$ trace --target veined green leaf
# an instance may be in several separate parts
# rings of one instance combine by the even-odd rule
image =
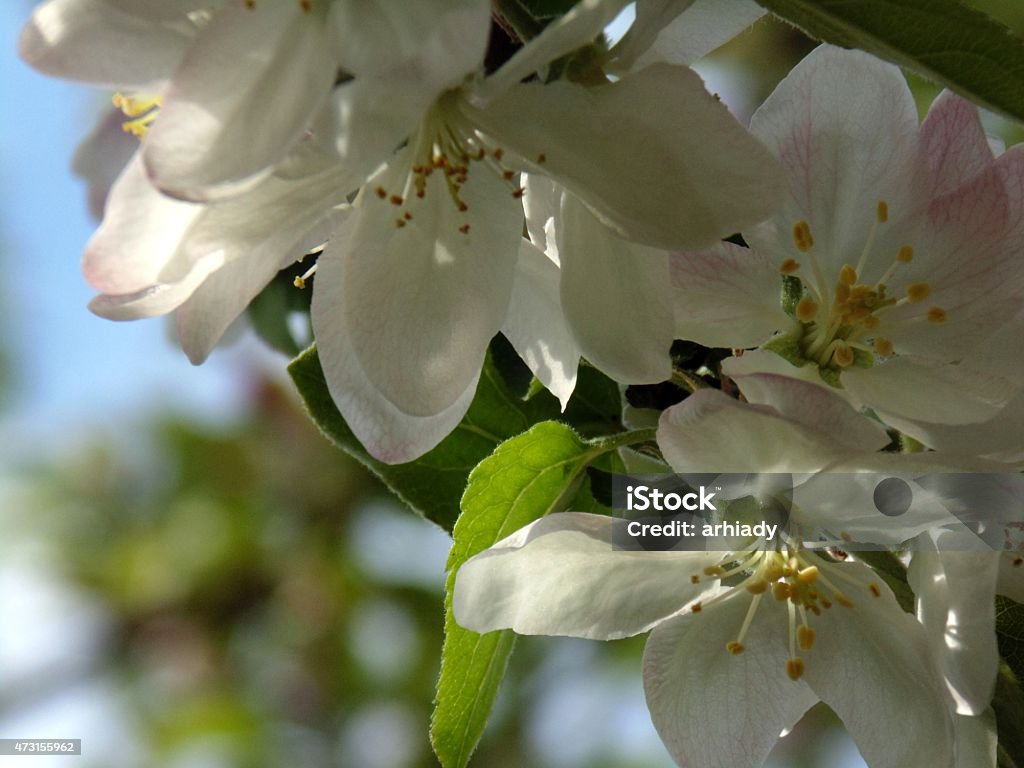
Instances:
[[[858,48],[905,67],[946,86],[977,103],[1014,119],[1024,121],[1024,90],[1019,86],[1024,78],[1024,42],[995,20],[954,0],[756,0],[765,8],[797,26],[814,38],[848,48]]]

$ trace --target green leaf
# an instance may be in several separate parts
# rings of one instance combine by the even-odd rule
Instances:
[[[432,450],[415,461],[397,465],[386,465],[370,456],[349,428],[331,398],[314,345],[289,364],[289,371],[313,421],[332,442],[372,470],[397,496],[417,513],[448,531],[452,530],[471,470],[494,451],[501,442],[539,422],[558,419],[572,423],[585,436],[605,435],[622,431],[617,384],[594,369],[582,366],[574,394],[563,415],[557,400],[547,391],[540,392],[526,401],[511,392],[489,355],[484,364],[475,397],[466,415],[454,431]]]
[[[537,397],[526,403],[510,393],[488,357],[483,369],[474,400],[467,414],[453,432],[431,451],[413,462],[388,466],[369,455],[348,426],[332,400],[314,346],[295,359],[288,369],[312,419],[332,442],[367,466],[404,502],[416,512],[447,530],[452,530],[469,473],[504,440],[523,431],[537,421],[558,416],[558,405],[554,398]]]
[[[797,26],[814,38],[848,48],[858,48],[915,71],[946,86],[977,103],[1015,119],[1024,121],[1024,90],[1019,86],[1024,78],[1024,42],[995,20],[954,0],[756,0],[764,7]]]
[[[992,706],[996,716],[999,744],[999,766],[1024,766],[1024,723],[1020,717],[1024,709],[1024,634],[1024,605],[1002,596],[996,596],[996,609],[997,637],[999,651],[1004,661],[999,674]]]
[[[481,635],[456,625],[450,608],[456,573],[463,562],[525,525],[561,507],[575,494],[587,464],[606,449],[584,442],[572,429],[556,422],[544,422],[506,442],[472,471],[462,504],[462,514],[455,525],[453,545],[449,557],[446,590],[445,638],[431,733],[433,748],[444,768],[461,768],[466,765],[482,734],[514,645],[514,634],[506,629]]]

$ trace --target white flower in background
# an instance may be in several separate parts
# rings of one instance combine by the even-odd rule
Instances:
[[[1024,208],[1024,149],[1016,148],[993,158],[974,107],[950,93],[940,96],[919,128],[914,101],[899,69],[862,53],[821,46],[795,67],[751,120],[751,129],[783,161],[790,188],[780,209],[766,223],[743,232],[750,250],[724,242],[711,249],[677,254],[672,265],[678,306],[677,335],[708,345],[744,348],[762,345],[776,354],[760,351],[727,362],[727,373],[768,369],[841,387],[855,403],[873,408],[884,418],[960,425],[992,418],[1021,385],[1004,374],[1012,355],[1003,355],[1002,366],[963,364],[985,339],[1017,316],[1024,299],[1024,275],[1018,267]]]
[[[184,199],[204,200],[239,193],[270,173],[306,135],[319,112],[326,108],[340,70],[362,89],[364,81],[397,78],[429,95],[455,85],[483,56],[491,10],[484,0],[408,3],[399,10],[384,3],[349,0],[208,0],[168,3],[151,0],[50,0],[38,7],[23,31],[20,43],[21,57],[44,73],[128,91],[123,106],[136,117],[135,131],[148,127],[143,156],[148,175],[161,190]],[[149,109],[159,103],[159,121]]]
[[[681,766],[759,766],[783,731],[792,727],[815,701],[824,700],[840,716],[869,765],[891,767],[953,765],[955,720],[936,654],[923,626],[899,607],[890,590],[868,567],[854,561],[840,562],[801,547],[797,540],[750,540],[731,552],[633,552],[612,550],[612,528],[625,522],[583,513],[559,513],[535,522],[463,564],[456,577],[452,608],[460,625],[481,632],[508,627],[523,634],[549,634],[611,640],[653,629],[645,650],[643,675],[651,718],[671,754]],[[742,403],[713,390],[701,391],[662,414],[657,442],[674,470],[684,472],[817,470],[835,461],[872,463],[885,435],[829,390],[802,382],[760,375],[749,388],[773,396],[784,411],[800,403],[799,420],[791,420],[775,407]],[[843,521],[805,515],[804,505],[793,504],[793,524],[841,527]]]

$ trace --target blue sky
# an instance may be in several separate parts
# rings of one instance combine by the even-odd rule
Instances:
[[[78,258],[95,225],[88,212],[84,184],[69,171],[76,144],[89,132],[99,111],[109,103],[110,94],[40,76],[16,58],[17,35],[34,4],[29,2],[0,3],[0,96],[4,109],[0,133],[0,341],[14,367],[15,385],[0,414],[0,443],[10,446],[12,429],[22,448],[25,440],[60,443],[63,435],[90,424],[117,434],[143,414],[158,407],[173,407],[208,420],[230,415],[251,357],[241,350],[218,351],[206,365],[195,369],[169,341],[163,320],[115,323],[95,317],[85,307],[92,293],[80,274]]]

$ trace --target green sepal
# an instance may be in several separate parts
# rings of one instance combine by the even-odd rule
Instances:
[[[804,292],[804,285],[801,279],[793,275],[782,275],[781,296],[781,304],[784,311],[791,317],[795,318],[796,308],[799,302],[803,298]]]
[[[812,361],[805,357],[798,338],[789,334],[775,336],[761,347],[778,355],[788,362],[796,367],[802,367],[813,363]]]

